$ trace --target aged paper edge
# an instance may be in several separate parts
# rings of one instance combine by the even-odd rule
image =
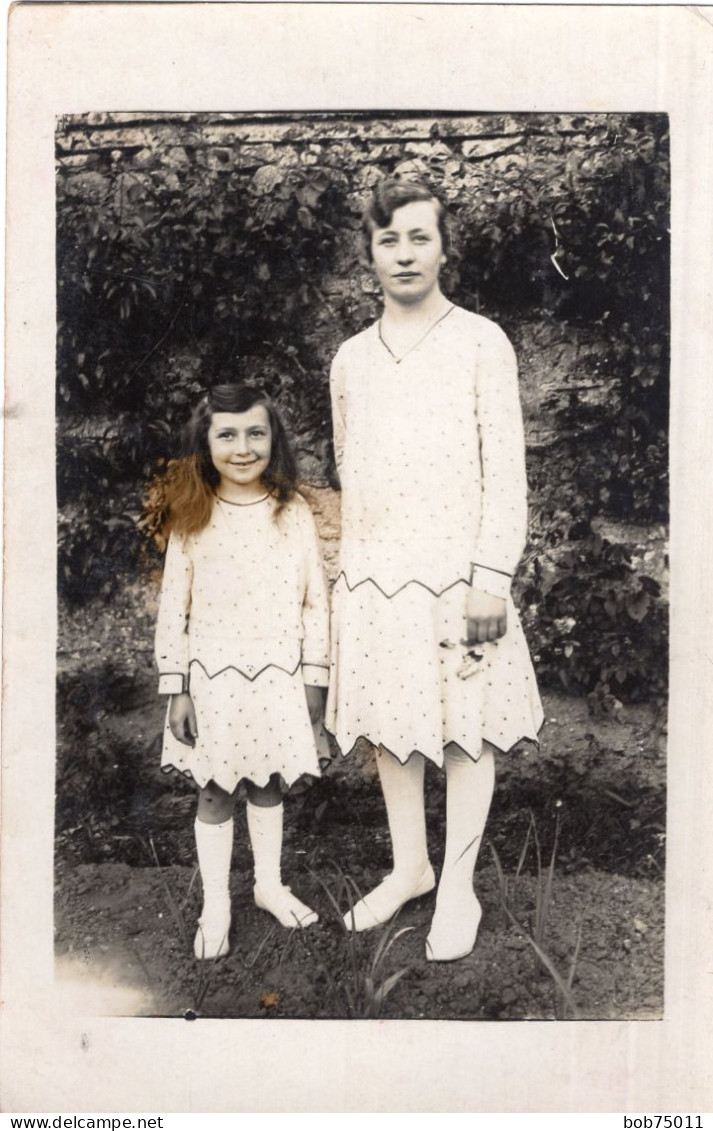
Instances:
[[[15,5],[9,19],[7,301],[7,412],[5,434],[5,543],[2,886],[4,1110],[29,1111],[434,1112],[555,1111],[698,1111],[710,1109],[711,929],[710,721],[711,602],[708,596],[710,551],[711,349],[713,226],[709,186],[713,163],[713,32],[710,9],[585,7],[343,4],[91,5]],[[105,110],[417,109],[454,110],[660,111],[671,116],[673,172],[672,609],[666,988],[666,1020],[646,1023],[258,1022],[82,1017],[67,1009],[52,983],[52,843],[55,643],[54,370],[54,131],[57,114]]]

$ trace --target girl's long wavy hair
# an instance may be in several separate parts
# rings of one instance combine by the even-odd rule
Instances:
[[[186,536],[200,532],[210,521],[220,476],[212,461],[208,441],[208,433],[214,413],[244,413],[257,406],[265,407],[271,430],[271,456],[262,480],[276,502],[275,518],[296,493],[297,469],[285,429],[272,402],[255,387],[237,384],[224,384],[215,387],[204,396],[193,411],[183,433],[181,456],[168,462],[167,468],[149,483],[141,525],[163,550],[171,532]]]

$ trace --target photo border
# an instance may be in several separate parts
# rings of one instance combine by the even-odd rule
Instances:
[[[706,749],[710,721],[711,606],[707,599],[713,525],[710,483],[713,227],[709,188],[713,162],[713,26],[703,10],[680,7],[388,4],[71,4],[18,4],[10,12],[9,43],[4,642],[2,872],[4,1109],[20,1111],[442,1112],[707,1110],[713,1096],[710,1074],[713,983],[709,960],[713,923],[711,880],[711,762]],[[665,1021],[658,1022],[273,1022],[94,1017],[75,1012],[53,980],[52,872],[56,615],[54,446],[55,288],[54,130],[56,114],[99,111],[304,110],[410,110],[444,111],[667,112],[672,125],[672,406],[671,645]]]

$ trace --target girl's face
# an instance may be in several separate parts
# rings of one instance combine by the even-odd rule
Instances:
[[[372,229],[371,250],[374,269],[386,297],[404,305],[411,305],[425,299],[437,289],[440,270],[445,260],[438,220],[438,204],[433,200],[411,202],[395,209],[388,227]]]
[[[208,443],[212,461],[220,476],[220,491],[227,496],[251,496],[263,488],[262,479],[270,460],[272,444],[272,433],[268,414],[264,405],[257,405],[243,413],[218,412],[213,414],[208,433]]]

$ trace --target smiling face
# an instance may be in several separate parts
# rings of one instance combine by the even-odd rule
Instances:
[[[266,490],[261,478],[269,465],[272,448],[272,435],[269,417],[264,405],[256,405],[244,413],[217,412],[213,414],[208,433],[208,443],[212,462],[220,476],[219,494],[230,501],[243,501],[260,496]]]
[[[372,227],[371,252],[374,269],[386,297],[402,305],[410,305],[421,302],[438,290],[440,269],[445,260],[438,220],[438,203],[434,200],[412,201],[395,209],[387,228]]]

